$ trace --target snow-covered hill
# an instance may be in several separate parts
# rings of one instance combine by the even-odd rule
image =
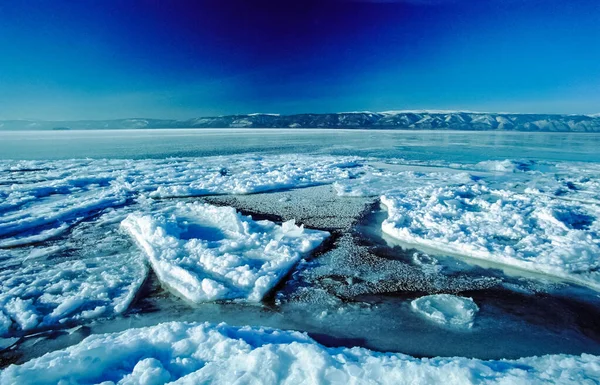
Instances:
[[[95,129],[179,128],[353,128],[376,129],[433,130],[462,130],[485,131],[493,130],[516,131],[592,132],[600,132],[600,115],[517,114],[507,113],[487,113],[460,111],[418,111],[352,112],[317,114],[297,114],[293,115],[259,114],[235,115],[196,118],[185,120],[147,119],[133,119],[70,121],[30,121],[22,120],[0,121],[0,130],[40,130]]]

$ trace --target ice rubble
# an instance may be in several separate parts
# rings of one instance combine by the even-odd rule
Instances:
[[[0,336],[32,331],[86,318],[115,314],[125,311],[146,276],[147,269],[141,258],[127,252],[127,245],[119,245],[115,251],[108,243],[115,237],[107,236],[115,226],[100,231],[98,226],[104,221],[120,223],[119,215],[107,218],[117,208],[146,201],[148,197],[161,198],[167,196],[217,194],[243,194],[275,189],[316,185],[350,177],[361,167],[356,158],[331,157],[239,155],[235,156],[186,159],[122,160],[0,161]],[[257,279],[255,297],[260,297],[261,289],[271,284],[271,279],[282,271],[286,262],[281,258],[264,265],[264,277],[252,277],[256,265],[245,268],[222,265],[218,270],[231,276],[238,274],[238,291],[253,279]],[[289,248],[289,264],[303,248],[292,241],[293,225],[285,228],[291,231],[284,242]],[[91,229],[77,239],[73,233],[77,226],[92,224]],[[86,251],[74,256],[69,248],[74,244],[83,244]],[[314,233],[307,231],[301,238],[311,240]],[[232,265],[237,257],[232,252],[227,257]],[[221,293],[223,297],[236,296],[230,286],[229,294]],[[100,255],[103,248],[111,251]],[[280,271],[275,264],[282,263]]]
[[[416,299],[411,302],[412,309],[418,313],[433,321],[444,325],[458,327],[471,328],[473,324],[475,316],[479,309],[472,299],[448,294],[437,294],[421,297]]]
[[[451,253],[511,266],[531,271],[543,273],[600,289],[600,259],[600,223],[597,219],[600,215],[600,209],[594,205],[584,206],[579,203],[502,189],[490,188],[479,180],[466,184],[439,187],[433,184],[426,184],[398,194],[381,196],[381,201],[388,209],[388,217],[382,224],[382,230],[387,234],[409,244],[423,246],[445,253]]]
[[[7,258],[0,258],[0,337],[43,329],[66,323],[121,313],[127,309],[147,275],[147,268],[137,253],[128,253],[124,251],[111,255],[96,255],[92,252],[88,256],[75,259],[62,255],[65,248],[53,246],[45,248],[32,248],[25,250],[12,249],[3,252]],[[96,245],[99,249],[108,248],[111,241],[110,237],[97,241]]]
[[[21,365],[12,365],[0,373],[0,383],[8,384],[100,383],[109,384],[187,384],[210,383],[218,384],[249,383],[273,384],[328,383],[429,384],[433,383],[458,384],[522,384],[541,383],[564,384],[592,384],[600,381],[600,357],[584,354],[580,356],[551,355],[510,360],[488,361],[464,358],[414,358],[407,355],[375,352],[362,348],[325,348],[303,333],[264,328],[234,327],[222,324],[170,322],[146,328],[132,329],[119,333],[90,336],[80,343],[66,349],[52,352]]]
[[[481,162],[474,165],[451,165],[453,169],[441,169],[437,171],[412,171],[368,170],[361,178],[337,181],[334,185],[339,194],[348,196],[379,195],[382,204],[387,208],[388,218],[381,223],[383,232],[411,246],[437,250],[437,252],[469,257],[549,275],[568,280],[600,290],[600,167],[594,164],[521,161],[507,160]]]
[[[260,301],[267,292],[300,260],[303,255],[316,247],[327,237],[328,233],[296,226],[293,220],[278,225],[269,221],[254,221],[251,217],[238,214],[233,207],[218,207],[207,204],[179,202],[174,207],[154,215],[130,214],[122,223],[122,227],[131,235],[143,250],[152,268],[161,282],[181,297],[195,303],[225,299],[244,299],[254,302]]]
[[[101,213],[106,209],[121,206],[140,196],[158,198],[196,196],[215,194],[246,194],[286,188],[302,187],[333,182],[354,176],[362,166],[356,158],[345,157],[289,155],[265,156],[237,155],[200,158],[186,158],[151,160],[90,160],[32,161],[0,161],[0,248],[12,247],[40,242],[59,236],[77,223]]]
[[[123,311],[145,274],[143,264],[132,256],[107,261],[95,257],[82,260],[62,259],[61,251],[52,251],[54,237],[58,246],[71,239],[74,226],[96,222],[112,209],[149,198],[214,194],[241,194],[295,187],[333,183],[339,195],[380,196],[388,209],[388,219],[381,225],[384,232],[408,243],[536,271],[575,281],[600,289],[599,268],[600,165],[586,163],[514,161],[490,161],[473,165],[391,160],[382,166],[368,159],[326,156],[281,155],[273,156],[238,155],[188,159],[128,160],[0,161],[0,286],[0,331],[43,327],[73,319]],[[250,289],[216,281],[214,298],[250,295]],[[217,265],[210,268],[229,274],[228,268]],[[193,239],[179,239],[182,248]],[[80,297],[80,292],[87,296],[84,302]]]

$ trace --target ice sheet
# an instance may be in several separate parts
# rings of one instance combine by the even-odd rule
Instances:
[[[214,325],[206,323],[182,323],[172,322],[146,328],[132,329],[116,334],[93,335],[76,345],[63,350],[52,352],[19,366],[12,365],[0,373],[0,383],[12,384],[100,383],[104,381],[119,384],[162,384],[166,383],[187,384],[209,383],[218,384],[245,383],[277,384],[282,383],[332,383],[429,384],[433,383],[456,384],[524,384],[541,383],[564,384],[592,384],[600,381],[600,357],[584,354],[580,356],[552,355],[514,360],[486,361],[464,358],[414,358],[406,355],[374,352],[361,348],[325,348],[302,333],[263,328],[233,327],[224,324]]]
[[[369,170],[359,178],[336,182],[334,186],[340,195],[357,196],[381,194],[381,201],[388,211],[388,217],[382,224],[383,232],[409,245],[434,249],[441,253],[468,257],[553,276],[600,289],[600,168],[597,164],[537,162],[527,160],[482,161],[476,164],[450,164],[434,163],[440,170],[403,171],[402,161],[376,171]],[[412,168],[414,162],[407,162]]]
[[[269,221],[254,221],[251,217],[238,214],[233,207],[220,207],[199,203],[180,203],[155,215],[131,214],[122,222],[122,226],[135,240],[144,252],[155,273],[162,283],[184,299],[197,303],[225,299],[242,299],[257,302],[307,253],[316,247],[328,236],[327,232],[305,229],[301,226],[296,226],[293,220],[278,225]]]

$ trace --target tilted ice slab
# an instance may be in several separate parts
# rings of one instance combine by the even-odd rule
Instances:
[[[450,385],[485,384],[592,384],[600,382],[600,358],[589,354],[579,356],[551,355],[513,360],[486,361],[464,358],[415,358],[402,354],[380,353],[361,348],[326,348],[302,333],[263,328],[231,327],[225,324],[191,323],[171,322],[145,328],[127,330],[121,333],[90,336],[78,344],[66,349],[52,352],[21,365],[11,365],[0,374],[0,383],[5,384],[109,383],[122,384],[222,384],[245,383],[276,384],[425,384],[442,383]]]
[[[437,294],[421,297],[412,301],[411,306],[413,310],[431,320],[443,325],[468,328],[472,327],[475,316],[479,310],[479,308],[472,299],[448,294]]]
[[[382,224],[382,229],[385,233],[406,243],[438,250],[442,253],[456,254],[550,275],[600,289],[600,209],[597,205],[561,199],[512,189],[509,183],[505,183],[502,188],[493,188],[484,180],[477,179],[466,183],[455,184],[429,183],[418,184],[418,180],[408,188],[381,197],[381,202],[387,207],[388,217]]]
[[[233,207],[220,207],[199,203],[178,203],[175,207],[155,215],[130,214],[121,224],[143,250],[150,264],[160,281],[181,297],[195,303],[225,299],[243,299],[254,302],[258,301],[307,253],[315,248],[328,236],[327,232],[306,229],[295,225],[293,221],[284,222],[281,226],[269,221],[254,221],[251,217],[238,214]]]

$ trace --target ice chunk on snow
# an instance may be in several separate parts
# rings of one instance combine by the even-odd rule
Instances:
[[[27,330],[35,328],[39,322],[39,317],[36,313],[32,303],[34,302],[31,299],[23,300],[17,297],[10,300],[5,304],[4,309],[16,322],[22,330]]]
[[[487,384],[528,384],[537,383],[574,384],[597,383],[600,379],[600,358],[589,354],[579,356],[551,355],[513,360],[486,361],[464,358],[415,358],[402,354],[380,353],[361,348],[326,348],[302,333],[250,327],[231,327],[225,324],[213,325],[206,323],[184,323],[172,322],[146,328],[132,329],[116,334],[93,335],[78,344],[63,350],[55,351],[20,365],[11,365],[0,373],[0,384],[100,383],[104,381],[121,384],[195,384],[202,383],[221,384],[244,383],[279,384],[321,383],[354,384],[372,383],[383,384],[422,384],[443,383],[448,385]]]
[[[412,301],[411,306],[413,310],[431,320],[444,325],[471,328],[476,314],[479,309],[472,299],[446,294],[437,294],[421,297]]]
[[[12,321],[10,317],[6,315],[3,311],[0,310],[0,336],[7,335],[12,324]]]
[[[303,255],[316,247],[327,237],[329,233],[297,227],[292,220],[280,226],[270,221],[254,221],[251,217],[240,215],[232,207],[220,207],[199,203],[179,203],[172,208],[153,216],[136,214],[131,214],[122,222],[122,226],[136,241],[143,250],[158,278],[168,287],[183,298],[196,303],[224,299],[244,299],[255,302],[260,300],[299,260]]]

